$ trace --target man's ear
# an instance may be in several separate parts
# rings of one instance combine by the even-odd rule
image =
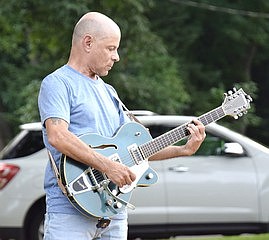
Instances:
[[[92,45],[93,39],[91,35],[87,34],[84,36],[83,44],[84,48],[86,51],[86,52],[90,52]]]

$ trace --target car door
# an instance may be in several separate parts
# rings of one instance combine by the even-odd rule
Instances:
[[[181,157],[163,162],[165,183],[168,218],[168,222],[173,223],[208,223],[241,222],[254,222],[258,220],[258,198],[256,178],[252,159],[246,155],[228,155],[221,152],[226,140],[220,137],[207,133],[207,137],[200,150],[196,155],[188,157]]]
[[[167,223],[168,221],[167,208],[167,204],[166,199],[167,199],[165,186],[166,187],[165,179],[163,170],[165,169],[163,166],[162,161],[155,162],[150,162],[150,166],[157,172],[159,177],[158,182],[148,187],[138,187],[133,191],[131,199],[131,203],[136,206],[135,210],[128,210],[128,221],[130,225],[137,224],[141,225],[144,224],[150,224]]]

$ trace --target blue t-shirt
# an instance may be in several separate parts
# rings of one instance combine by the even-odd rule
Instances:
[[[111,86],[107,84],[100,78],[96,80],[91,79],[75,70],[68,65],[64,65],[43,79],[41,86],[38,100],[38,104],[41,118],[44,143],[46,147],[52,154],[55,161],[58,167],[60,161],[61,153],[51,146],[48,142],[46,130],[44,124],[47,119],[52,117],[64,119],[69,124],[69,130],[77,136],[87,133],[96,133],[106,137],[112,137],[120,126],[129,120],[116,98],[113,96],[117,93]],[[67,198],[63,194],[58,186],[54,173],[49,162],[46,169],[44,184],[46,194],[47,208],[47,212],[53,212],[73,214],[79,213],[71,204]]]

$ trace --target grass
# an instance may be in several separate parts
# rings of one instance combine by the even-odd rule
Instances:
[[[215,237],[196,237],[185,237],[173,238],[170,240],[269,240],[269,234],[259,234],[257,235],[250,235],[232,236],[227,236],[223,237],[219,236]]]

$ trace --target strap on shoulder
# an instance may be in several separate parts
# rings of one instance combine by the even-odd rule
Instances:
[[[135,116],[132,112],[131,114],[131,110],[130,112],[129,110],[125,105],[120,99],[116,92],[114,90],[112,93],[113,96],[119,103],[127,113],[127,115],[130,119],[131,121],[135,121],[141,124],[142,125],[143,125]]]

